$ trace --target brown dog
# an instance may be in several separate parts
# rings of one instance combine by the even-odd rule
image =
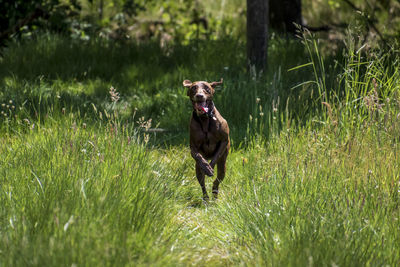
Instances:
[[[218,188],[220,183],[224,179],[226,170],[226,161],[230,146],[229,133],[229,128],[227,123],[215,107],[213,101],[213,96],[215,91],[215,87],[222,84],[223,80],[219,82],[214,82],[210,83],[203,81],[192,82],[188,80],[183,80],[183,85],[188,89],[187,94],[191,99],[193,107],[193,111],[190,124],[190,144],[191,154],[196,162],[196,175],[202,189],[204,199],[209,200],[205,185],[205,175],[210,176],[214,176],[214,168],[217,164],[217,177],[213,183],[212,193],[216,199],[218,195]],[[207,160],[211,160],[210,164]]]

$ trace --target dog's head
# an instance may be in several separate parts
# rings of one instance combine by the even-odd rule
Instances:
[[[204,81],[200,81],[192,82],[189,80],[184,80],[182,85],[189,89],[187,89],[187,94],[190,98],[192,102],[194,110],[195,110],[197,115],[200,116],[208,113],[208,111],[214,107],[212,101],[216,86],[221,85],[223,81],[222,77],[219,82],[213,82],[209,83]]]

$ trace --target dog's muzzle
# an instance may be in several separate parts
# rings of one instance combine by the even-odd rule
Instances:
[[[203,115],[207,113],[208,113],[209,109],[209,108],[206,101],[202,101],[200,102],[193,102],[193,105],[196,112],[198,116]]]

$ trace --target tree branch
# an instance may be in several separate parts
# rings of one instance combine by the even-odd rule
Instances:
[[[376,26],[373,20],[362,14],[365,13],[365,12],[356,6],[349,0],[341,0],[344,2],[357,12],[361,13],[361,15],[365,20],[367,22],[368,26],[372,27],[373,30],[377,33],[379,37],[386,47],[390,48],[390,47],[386,40]]]
[[[19,31],[20,28],[30,23],[34,20],[40,17],[43,17],[46,13],[42,8],[38,7],[36,7],[36,9],[30,14],[26,17],[18,21],[15,25],[4,31],[0,33],[0,42],[5,39],[9,36]]]

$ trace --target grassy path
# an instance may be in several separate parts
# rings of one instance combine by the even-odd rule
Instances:
[[[232,263],[232,256],[228,246],[229,238],[228,229],[225,227],[219,211],[222,205],[226,200],[226,195],[230,192],[221,192],[220,197],[217,201],[212,200],[208,203],[203,202],[201,198],[201,191],[194,173],[194,163],[187,146],[162,151],[163,157],[160,157],[160,151],[154,151],[156,158],[169,161],[170,168],[184,169],[179,182],[171,210],[174,214],[170,224],[179,228],[176,239],[170,249],[171,254],[173,258],[183,264],[194,264],[198,266],[217,265],[227,265]],[[210,191],[214,177],[206,179],[207,187]],[[227,178],[226,183],[223,188],[229,191],[232,180]],[[234,158],[239,153],[236,153],[231,157]],[[183,158],[183,168],[181,166]]]

